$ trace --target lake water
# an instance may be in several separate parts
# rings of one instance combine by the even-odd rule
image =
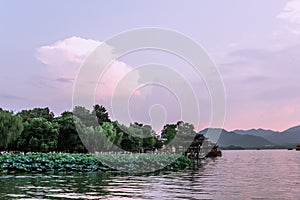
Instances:
[[[8,175],[0,176],[0,199],[219,199],[223,200],[242,199],[300,199],[300,152],[284,150],[246,150],[242,151],[223,151],[223,156],[215,159],[209,159],[202,161],[197,169],[149,176],[113,176],[107,177],[100,173],[77,174],[63,175],[47,175],[43,174],[25,175]]]

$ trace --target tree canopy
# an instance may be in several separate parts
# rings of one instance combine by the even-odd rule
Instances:
[[[33,118],[25,122],[24,123],[24,129],[22,132],[18,141],[18,149],[25,151],[33,151],[46,152],[55,150],[57,146],[59,132],[58,131],[58,124],[55,122],[50,122],[45,119],[46,118]]]
[[[86,152],[86,148],[84,146],[76,129],[76,127],[74,121],[74,116],[72,112],[63,112],[60,116],[54,119],[54,123],[55,121],[58,125],[59,129],[57,148],[58,151],[69,152]]]
[[[0,109],[0,138],[1,136],[0,144],[0,148],[2,149],[6,149],[8,145],[16,140],[23,130],[22,118],[19,116],[15,116],[12,112],[6,111],[2,111],[4,110]]]
[[[146,125],[135,122],[127,126],[111,120],[105,107],[100,105],[96,105],[90,110],[82,106],[76,106],[72,112],[68,111],[63,112],[60,116],[55,117],[49,108],[35,108],[18,112],[15,116],[12,112],[4,111],[0,108],[0,134],[2,138],[0,142],[0,148],[7,150],[34,151],[47,152],[51,151],[74,152],[89,152],[118,151],[142,152],[156,149],[160,149],[170,144],[173,146],[180,145],[187,147],[196,134],[193,125],[182,122],[175,124],[166,124],[163,129],[160,135],[155,132],[150,125]]]

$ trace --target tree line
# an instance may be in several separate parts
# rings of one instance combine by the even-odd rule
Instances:
[[[35,152],[49,152],[53,151],[64,152],[78,152],[83,153],[85,152],[114,151],[124,150],[132,152],[139,152],[147,150],[160,149],[170,143],[174,145],[185,140],[188,141],[196,135],[193,125],[181,122],[165,125],[160,135],[156,133],[151,126],[142,124],[136,122],[127,126],[120,124],[116,121],[111,120],[105,107],[96,104],[91,110],[81,106],[76,106],[72,112],[66,111],[57,116],[48,108],[35,108],[14,113],[0,108],[0,150],[12,151]],[[179,134],[181,137],[174,137]]]

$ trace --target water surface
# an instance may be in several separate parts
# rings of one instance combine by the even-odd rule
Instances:
[[[219,199],[223,200],[240,199],[300,199],[300,152],[284,150],[246,150],[242,151],[223,151],[223,156],[215,159],[209,159],[202,161],[197,168],[183,171],[147,176],[106,176],[101,173],[84,173],[62,174],[56,175],[52,174],[6,175],[0,176],[0,199]]]

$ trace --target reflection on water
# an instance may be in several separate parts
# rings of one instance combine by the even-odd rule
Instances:
[[[199,167],[193,170],[189,170],[152,176],[112,176],[108,177],[101,173],[95,173],[55,175],[36,174],[32,175],[10,175],[0,176],[0,199],[223,199],[300,199],[300,152],[283,150],[263,150],[259,151],[223,151],[223,157],[202,161]]]

